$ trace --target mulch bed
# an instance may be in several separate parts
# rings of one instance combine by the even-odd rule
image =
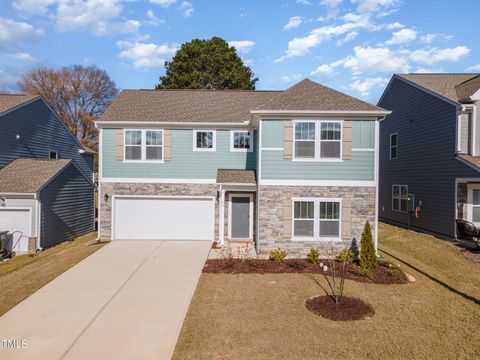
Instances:
[[[319,273],[331,275],[331,269],[324,273],[319,266],[311,263],[304,259],[288,259],[283,262],[277,262],[266,259],[208,259],[202,271],[206,273],[237,274],[261,274],[284,273]],[[399,269],[391,269],[381,266],[374,270],[370,278],[359,275],[353,264],[347,264],[347,266],[345,278],[361,282],[381,284],[403,284],[409,282],[404,272]],[[336,268],[339,272],[342,264],[336,261]],[[323,262],[328,265],[328,260]]]
[[[372,307],[361,300],[357,298],[347,297],[343,296],[340,303],[336,304],[334,300],[331,296],[317,296],[307,300],[305,304],[306,308],[315,314],[334,321],[343,321],[362,320],[368,317],[372,317],[375,313]]]

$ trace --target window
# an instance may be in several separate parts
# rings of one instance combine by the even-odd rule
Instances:
[[[252,151],[253,147],[253,132],[246,130],[232,130],[231,132],[230,147],[230,151],[238,151],[243,152],[248,151]]]
[[[480,189],[472,189],[472,222],[476,224],[480,223]]]
[[[125,155],[124,159],[128,161],[163,161],[163,130],[125,130]]]
[[[390,159],[396,159],[397,157],[398,136],[397,134],[396,134],[392,134],[390,137]]]
[[[194,151],[215,151],[216,147],[216,134],[214,130],[194,130],[193,135],[194,133],[194,142],[193,147]]]
[[[396,211],[407,212],[408,210],[408,186],[406,185],[393,185],[392,190],[392,209]]]
[[[302,240],[308,239],[313,240],[340,240],[340,211],[341,199],[294,199],[293,204],[293,237]]]
[[[337,160],[341,159],[342,121],[295,121],[294,147],[294,158],[298,160],[315,160],[320,161]]]
[[[55,151],[50,150],[49,153],[49,159],[58,159],[58,153],[59,152]]]

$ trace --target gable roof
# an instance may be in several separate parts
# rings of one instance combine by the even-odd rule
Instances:
[[[29,101],[35,98],[40,97],[38,96],[27,94],[8,94],[0,93],[0,113],[2,113],[11,109],[21,104]]]
[[[0,170],[0,193],[36,193],[70,163],[73,160],[63,159],[54,160],[52,159],[17,159],[12,162]]]
[[[241,184],[256,184],[256,179],[255,170],[231,169],[218,169],[217,174],[216,182],[220,184],[236,183]]]
[[[325,110],[368,111],[383,111],[385,110],[309,80],[306,79],[284,91],[229,90],[124,90],[110,105],[100,120],[102,122],[129,121],[173,122],[226,123],[242,123],[250,120],[251,111],[259,110],[307,110],[320,111]]]
[[[460,102],[471,102],[471,96],[480,89],[480,75],[478,75],[462,83],[455,86],[457,96]]]
[[[421,73],[419,74],[396,74],[398,77],[403,78],[416,84],[437,94],[455,102],[465,102],[465,94],[469,92],[470,87],[466,85],[460,86],[463,83],[468,82],[474,78],[478,77],[480,74],[451,73]],[[471,101],[468,98],[466,102]],[[475,83],[470,84],[475,86]]]

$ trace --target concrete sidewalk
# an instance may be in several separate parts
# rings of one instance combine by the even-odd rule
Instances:
[[[173,353],[181,327],[211,245],[208,241],[116,241],[107,245],[60,276],[25,300],[0,318],[0,340],[18,340],[18,349],[5,349],[5,342],[0,343],[0,359],[169,359]],[[22,349],[21,340],[26,340],[26,347]]]

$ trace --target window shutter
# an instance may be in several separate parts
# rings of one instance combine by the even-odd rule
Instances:
[[[164,130],[164,141],[163,145],[164,149],[164,161],[170,161],[171,159],[171,135],[170,130],[166,129],[168,130]]]
[[[284,122],[284,158],[287,159],[292,159],[293,157],[293,125],[292,121],[289,120]]]
[[[291,238],[292,236],[292,203],[291,199],[286,199],[288,200],[284,200],[284,208],[283,229],[283,234],[285,238]]]
[[[122,129],[116,129],[116,160],[120,160],[123,161],[124,157],[124,130]]]
[[[341,232],[342,230],[342,239],[345,240],[351,240],[351,201],[349,200],[343,200],[342,203],[341,225],[342,227]]]
[[[343,155],[343,160],[351,160],[352,156],[352,121],[343,121],[343,147],[342,151]]]

